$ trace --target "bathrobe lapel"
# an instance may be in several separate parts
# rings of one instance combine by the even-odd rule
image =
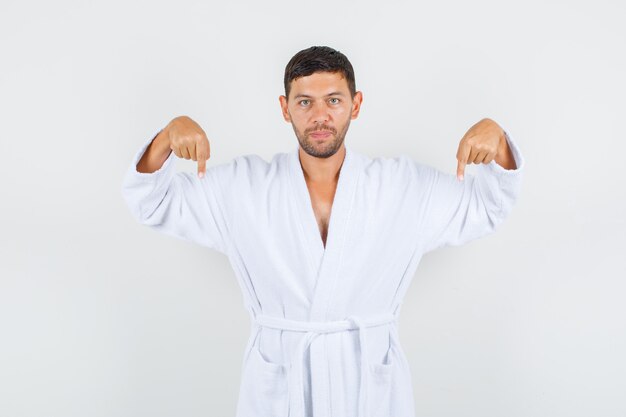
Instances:
[[[298,147],[290,153],[291,176],[297,211],[299,218],[302,232],[309,245],[310,264],[317,279],[311,301],[309,320],[316,321],[327,321],[326,313],[330,304],[332,292],[337,278],[336,274],[344,247],[345,236],[350,217],[356,186],[360,171],[360,161],[347,145],[346,152],[340,171],[336,190],[332,206],[325,249],[322,241],[298,153]]]

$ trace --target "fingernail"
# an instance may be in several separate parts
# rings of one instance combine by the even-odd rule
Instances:
[[[203,178],[204,176],[204,172],[199,172],[198,174],[199,178]]]
[[[462,181],[463,179],[463,175],[459,175],[461,176],[458,176],[459,181]]]

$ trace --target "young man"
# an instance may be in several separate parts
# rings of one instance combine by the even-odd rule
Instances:
[[[252,321],[252,331],[245,351],[237,412],[238,417],[329,416],[414,417],[414,407],[410,369],[399,341],[397,320],[403,298],[423,254],[444,245],[459,245],[491,233],[508,215],[519,193],[524,163],[518,147],[497,123],[486,118],[473,125],[461,140],[457,152],[457,177],[404,157],[372,159],[345,146],[344,140],[351,120],[357,118],[363,94],[355,89],[354,70],[345,55],[331,48],[315,46],[298,52],[285,67],[285,95],[279,97],[283,118],[291,123],[299,143],[291,152],[276,154],[269,163],[255,155],[240,156],[227,163],[205,168],[210,154],[209,141],[199,124],[184,116],[175,118],[153,138],[144,143],[134,157],[123,182],[122,194],[138,222],[168,234],[226,253],[233,267]],[[174,172],[174,156],[198,161],[198,173]],[[477,174],[462,178],[467,163],[478,163]]]

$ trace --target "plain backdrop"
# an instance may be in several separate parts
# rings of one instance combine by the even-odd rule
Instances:
[[[625,175],[626,7],[621,1],[432,2],[282,1],[215,2],[201,1],[20,2],[3,0],[0,6],[0,227],[0,417],[189,417],[234,415],[239,386],[242,356],[251,325],[232,269],[225,255],[156,232],[134,222],[119,192],[123,175],[139,145],[177,115],[189,115],[204,128],[212,144],[211,166],[251,152],[268,159],[297,145],[291,125],[281,118],[278,97],[283,91],[284,66],[296,52],[314,45],[328,45],[346,54],[354,66],[357,88],[365,96],[359,118],[352,121],[345,143],[372,157],[404,154],[454,175],[458,142],[471,126],[485,116],[496,120],[518,144],[528,163],[521,195],[510,216],[494,234],[459,247],[448,247],[425,255],[412,282],[400,319],[400,338],[412,368],[417,417],[623,417],[626,413],[626,346]],[[195,162],[177,159],[177,169],[195,171]]]

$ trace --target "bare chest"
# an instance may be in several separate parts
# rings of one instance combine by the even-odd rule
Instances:
[[[321,186],[307,183],[312,206],[318,226],[321,238],[325,248],[328,231],[328,228],[334,196],[336,189],[336,185],[326,186]]]

